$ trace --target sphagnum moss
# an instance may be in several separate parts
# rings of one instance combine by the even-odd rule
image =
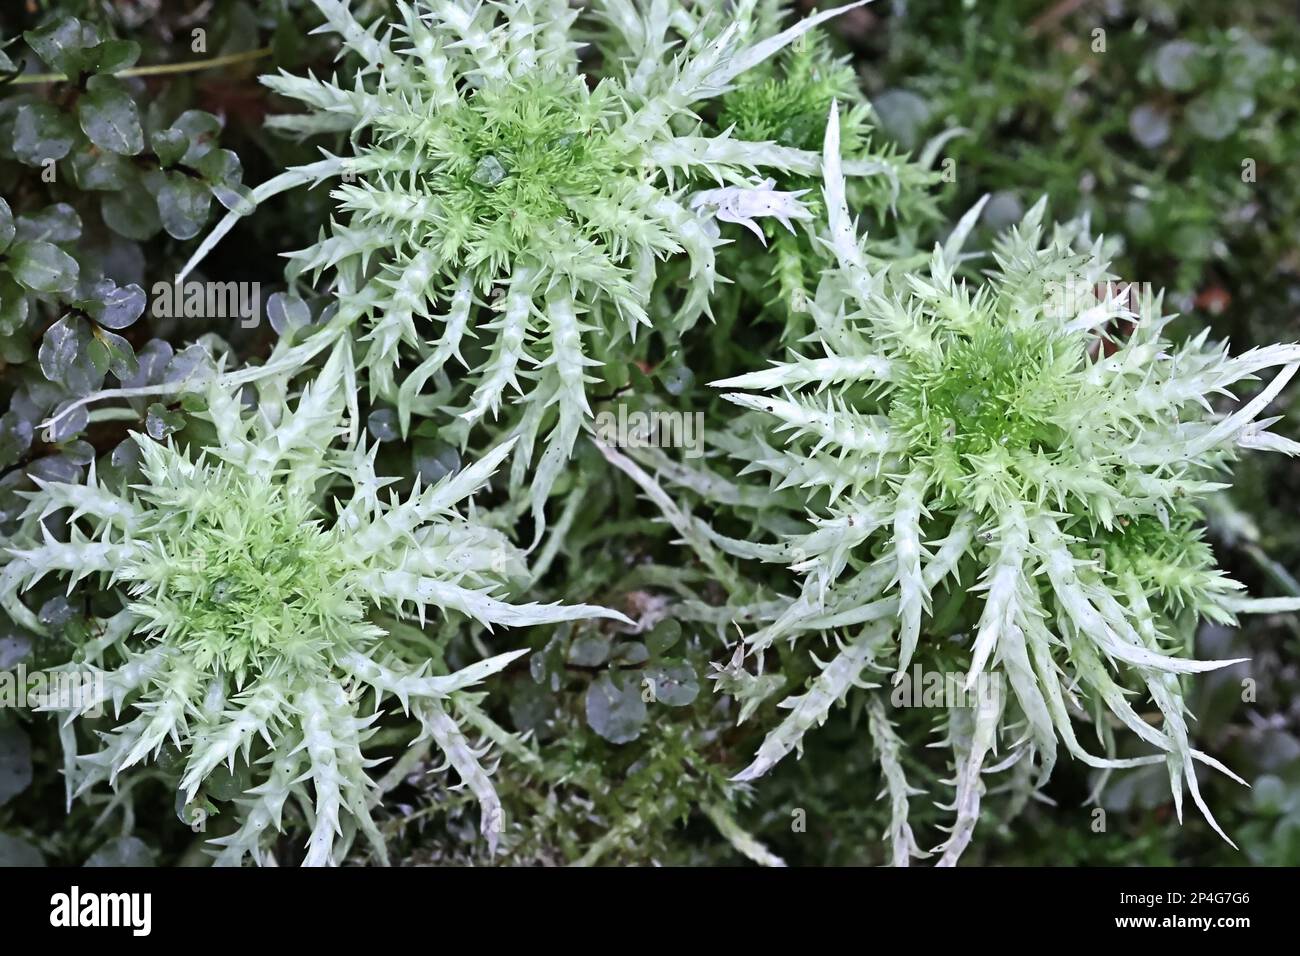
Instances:
[[[915,715],[892,714],[869,672],[960,671],[968,688],[993,675],[998,692],[941,720],[956,795],[940,862],[954,864],[973,837],[988,775],[1006,769],[1011,814],[1040,792],[1061,751],[1100,772],[1148,764],[1166,767],[1179,813],[1185,787],[1217,830],[1198,788],[1194,763],[1227,769],[1191,745],[1183,676],[1226,664],[1189,659],[1196,621],[1232,622],[1242,610],[1296,610],[1292,599],[1253,601],[1216,564],[1200,520],[1241,449],[1300,451],[1260,417],[1300,364],[1297,346],[1270,346],[1234,356],[1202,335],[1178,344],[1159,298],[1060,297],[1109,282],[1108,250],[1078,222],[1048,231],[1040,205],[1002,240],[983,281],[962,249],[982,209],[966,214],[931,257],[915,251],[936,219],[931,164],[951,128],[909,161],[877,137],[851,69],[810,32],[836,10],[784,28],[784,3],[742,0],[726,8],[687,0],[603,0],[579,10],[560,0],[395,3],[395,18],[365,27],[345,0],[313,0],[346,59],[344,79],[279,74],[265,84],[308,109],[269,122],[292,136],[333,135],[346,154],[288,170],[253,192],[259,202],[294,186],[331,180],[337,218],[290,258],[287,279],[296,292],[327,275],[332,322],[286,328],[266,364],[214,373],[198,353],[227,351],[213,336],[186,352],[177,374],[126,382],[123,353],[89,353],[96,371],[72,399],[48,402],[51,443],[81,431],[89,402],[170,393],[202,406],[180,446],[138,437],[143,477],[131,488],[66,477],[90,452],[67,447],[64,480],[42,479],[0,560],[0,603],[21,626],[44,628],[32,595],[65,580],[92,627],[73,629],[71,670],[92,670],[104,683],[94,700],[45,702],[63,714],[69,794],[115,783],[121,808],[140,779],[170,777],[183,812],[214,800],[233,821],[213,842],[220,862],[267,861],[292,805],[308,830],[307,863],[339,862],[363,833],[379,859],[377,754],[392,752],[400,724],[375,735],[381,706],[413,713],[420,737],[394,768],[399,777],[435,743],[480,806],[489,846],[501,826],[501,803],[464,726],[546,773],[502,786],[549,803],[575,782],[577,826],[561,841],[581,863],[701,811],[740,853],[768,865],[780,861],[742,828],[750,788],[857,686],[887,802],[879,815],[894,863],[920,856]],[[562,739],[534,755],[489,719],[469,685],[501,671],[514,655],[483,652],[477,627],[466,642],[486,659],[446,674],[443,638],[463,623],[520,625],[619,615],[594,607],[510,603],[506,586],[546,587],[567,564],[572,591],[624,594],[651,619],[750,631],[714,674],[716,702],[662,721],[638,752],[636,718],[607,738],[609,713],[545,724]],[[616,498],[596,456],[570,461],[591,401],[637,398],[660,352],[674,353],[673,397],[697,401],[690,379],[711,349],[725,399],[745,409],[717,444],[771,480],[765,489],[638,450],[671,478],[717,500],[717,527],[748,527],[774,543],[732,538],[675,503],[627,456],[606,447],[604,458],[632,476],[703,560],[666,568],[654,524],[629,501],[594,535],[573,530],[610,516],[583,514],[592,488]],[[394,456],[357,442],[361,384],[375,401],[379,437],[405,439],[416,417],[451,441],[494,449],[434,487],[385,495]],[[540,713],[651,655],[652,638],[620,640],[603,663],[556,680],[574,646],[562,631],[533,659]],[[719,720],[748,718],[812,671],[733,788]],[[568,498],[530,577],[504,533],[531,506],[538,536],[551,489]],[[459,505],[513,453],[508,508],[461,517]],[[74,718],[111,701],[98,749],[82,754]],[[812,634],[835,642],[831,656],[811,664],[775,645]],[[627,780],[586,754],[591,741],[619,746]],[[741,354],[794,344],[793,356],[759,372]],[[1228,391],[1275,367],[1282,371],[1241,405]],[[447,624],[436,638],[403,622],[431,613]],[[859,237],[848,209],[877,214],[871,238]],[[77,223],[4,218],[11,232]],[[77,317],[45,341],[76,347]],[[134,409],[109,409],[93,423],[139,419]],[[793,568],[733,567],[726,554]],[[108,360],[124,387],[98,391]],[[243,214],[250,208],[227,184],[218,195]],[[191,266],[229,229],[233,216],[198,248]],[[149,137],[170,153],[176,129]],[[674,681],[701,669],[673,660]],[[1076,731],[1090,723],[1101,756]],[[51,346],[41,366],[69,358]]]
[[[991,669],[1005,679],[1009,693],[947,722],[956,770],[956,822],[940,862],[953,864],[969,842],[978,816],[983,760],[1001,742],[1046,781],[1062,744],[1069,755],[1099,769],[1165,762],[1179,814],[1184,784],[1212,827],[1219,829],[1198,791],[1194,762],[1231,772],[1190,745],[1180,677],[1239,662],[1195,661],[1170,648],[1174,622],[1183,611],[1225,622],[1242,610],[1295,608],[1297,601],[1251,601],[1220,571],[1200,536],[1196,502],[1223,486],[1216,478],[1244,448],[1300,453],[1300,445],[1269,432],[1259,416],[1300,367],[1300,345],[1275,345],[1232,356],[1200,335],[1182,346],[1167,340],[1160,299],[1147,295],[1132,304],[1115,292],[1092,293],[1110,277],[1099,243],[1082,244],[1080,228],[1058,228],[1044,240],[1042,203],[998,243],[988,281],[972,284],[957,277],[958,253],[974,216],[961,223],[924,272],[895,277],[868,270],[848,209],[839,164],[838,122],[833,114],[826,138],[825,197],[837,267],[825,276],[814,307],[819,354],[799,354],[770,368],[715,383],[731,402],[758,413],[787,444],[774,456],[754,446],[749,468],[771,472],[774,486],[806,488],[814,529],[773,546],[713,537],[737,554],[787,563],[802,576],[801,592],[781,614],[745,639],[758,661],[775,641],[808,632],[849,633],[803,695],[789,699],[790,716],[770,733],[739,780],[755,780],[790,752],[871,666],[891,669],[899,682],[919,651],[935,588],[968,565],[977,569],[983,602],[969,643],[966,688]],[[1076,693],[1109,714],[1155,752],[1128,759],[1093,756],[1075,737]],[[1267,369],[1281,368],[1258,395],[1231,411],[1216,414],[1210,400]],[[1161,715],[1158,725],[1142,719],[1128,698],[1135,689],[1150,697]],[[895,801],[895,838],[906,831],[906,801]],[[871,726],[879,744],[889,725],[879,714]]]
[[[391,481],[375,473],[375,447],[341,446],[348,349],[341,344],[295,402],[267,397],[250,413],[219,375],[211,377],[203,397],[215,438],[196,455],[138,434],[143,481],[118,495],[90,477],[85,484],[46,483],[32,496],[27,520],[40,542],[12,549],[0,579],[0,602],[13,619],[36,632],[43,627],[18,594],[47,576],[67,578],[70,591],[86,578],[126,586],[119,611],[100,623],[100,633],[81,646],[68,669],[97,672],[94,692],[77,701],[49,700],[44,709],[66,712],[68,722],[111,701],[115,713],[134,712],[103,736],[102,750],[77,756],[75,737],[64,735],[71,765],[68,794],[84,792],[173,747],[183,756],[178,790],[191,805],[218,768],[246,768],[255,782],[235,802],[236,831],[212,840],[219,864],[264,859],[288,800],[300,800],[312,819],[305,864],[337,864],[357,833],[364,834],[378,860],[387,852],[370,814],[377,796],[366,747],[384,701],[392,700],[414,717],[481,803],[483,830],[491,845],[504,822],[493,786],[457,719],[461,691],[505,667],[524,651],[505,652],[449,674],[430,674],[433,647],[419,654],[393,641],[374,617],[381,610],[399,619],[457,612],[485,626],[515,627],[620,614],[595,607],[508,603],[496,593],[524,575],[521,555],[501,533],[460,515],[456,509],[497,469],[509,446],[406,498],[381,493]],[[56,539],[42,523],[56,514],[67,514],[68,540]]]
[[[847,6],[817,14],[771,36],[753,36],[753,3],[740,5],[733,18],[665,3],[640,9],[620,0],[601,0],[594,11],[613,33],[607,40],[629,57],[610,54],[605,76],[591,83],[582,72],[575,11],[563,0],[398,4],[394,23],[363,28],[342,0],[314,0],[347,52],[361,61],[354,84],[285,74],[263,78],[272,90],[306,104],[313,112],[273,119],[269,125],[297,135],[344,131],[359,145],[354,154],[290,170],[254,193],[260,200],[297,185],[343,176],[333,195],[342,218],[313,246],[290,255],[294,274],[333,273],[341,328],[358,327],[371,394],[395,405],[404,432],[414,414],[432,415],[448,401],[425,393],[478,330],[491,333],[486,356],[469,369],[475,386],[457,415],[469,425],[497,416],[510,393],[520,396],[507,433],[517,441],[511,481],[530,501],[540,536],[547,496],[567,461],[590,409],[586,391],[595,353],[617,355],[617,342],[651,326],[648,308],[660,260],[684,254],[690,271],[671,323],[678,333],[708,312],[717,277],[715,248],[722,244],[711,210],[688,202],[685,188],[701,179],[734,193],[756,192],[778,209],[794,208],[753,175],[761,169],[811,174],[820,167],[818,153],[724,134],[704,135],[693,112],[728,91],[742,75]],[[677,56],[668,37],[685,16],[696,43]],[[186,271],[199,261],[234,222],[233,214],[199,247]],[[548,435],[530,484],[524,485],[538,437]],[[491,300],[492,322],[480,321],[478,297]],[[399,384],[396,376],[404,356],[415,363]]]

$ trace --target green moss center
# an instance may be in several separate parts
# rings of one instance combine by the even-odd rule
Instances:
[[[898,431],[907,437],[911,455],[931,462],[938,477],[959,492],[961,483],[971,472],[970,458],[999,451],[1051,451],[1063,439],[1060,429],[1052,422],[1060,402],[1068,392],[1071,361],[1058,351],[1058,343],[1037,329],[1010,330],[992,323],[983,323],[969,333],[950,332],[928,356],[913,361],[892,402],[891,416]]]
[[[503,90],[489,89],[478,90],[454,109],[429,142],[428,152],[435,165],[427,183],[441,197],[452,220],[484,230],[506,225],[514,236],[522,236],[538,225],[570,215],[573,201],[599,194],[612,171],[598,98],[588,94],[580,78],[541,77]]]
[[[285,497],[279,488],[259,482],[246,482],[214,477],[224,486],[188,529],[159,549],[137,589],[137,609],[161,622],[167,639],[186,647],[200,669],[216,666],[233,673],[270,666],[276,661],[313,655],[363,616],[358,603],[340,591],[343,563],[333,535],[323,532],[306,502]]]

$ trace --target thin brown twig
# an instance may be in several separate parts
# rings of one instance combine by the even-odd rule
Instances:
[[[262,58],[271,54],[271,47],[263,47],[254,50],[220,56],[206,60],[183,63],[159,64],[129,68],[110,75],[120,78],[153,76],[194,72],[221,67]],[[11,81],[12,85],[31,85],[67,82],[73,78],[61,73],[20,75]]]

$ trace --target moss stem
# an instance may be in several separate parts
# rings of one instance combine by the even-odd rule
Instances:
[[[207,70],[255,60],[268,56],[272,51],[270,47],[262,47],[254,50],[224,55],[204,60],[181,63],[157,64],[130,68],[110,74],[118,78],[125,78],[177,74]],[[61,73],[25,74],[12,80],[12,85],[34,85],[67,82],[73,78]]]

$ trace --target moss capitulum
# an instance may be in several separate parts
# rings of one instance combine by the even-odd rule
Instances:
[[[442,200],[450,222],[472,230],[494,231],[504,227],[514,241],[526,240],[537,227],[574,214],[569,200],[599,195],[614,170],[615,160],[608,152],[600,96],[589,95],[580,77],[540,77],[499,89],[481,88],[451,110],[430,132],[424,151],[432,166],[424,178],[429,189]]]
[[[1078,556],[1096,561],[1102,572],[1116,579],[1130,578],[1137,582],[1147,599],[1166,613],[1175,613],[1189,606],[1197,607],[1208,581],[1215,576],[1216,562],[1211,546],[1204,539],[1204,530],[1200,515],[1193,509],[1183,513],[1127,516],[1117,519],[1110,529],[1099,527],[1075,545]]]
[[[214,470],[208,473],[216,494],[200,509],[183,535],[157,544],[146,560],[128,574],[137,582],[133,590],[136,611],[154,620],[169,641],[189,647],[200,667],[217,666],[231,672],[256,669],[325,644],[363,616],[359,604],[337,590],[343,561],[333,536],[321,530],[307,502],[285,496],[279,488],[266,482],[240,479]]]
[[[893,397],[891,416],[897,429],[907,439],[911,456],[931,462],[937,476],[956,494],[973,472],[971,458],[1000,451],[1052,452],[1065,437],[1054,418],[1070,387],[1067,380],[1073,363],[1062,351],[1058,341],[1034,328],[1011,330],[992,323],[981,323],[969,333],[953,333],[927,356],[914,358]]]

